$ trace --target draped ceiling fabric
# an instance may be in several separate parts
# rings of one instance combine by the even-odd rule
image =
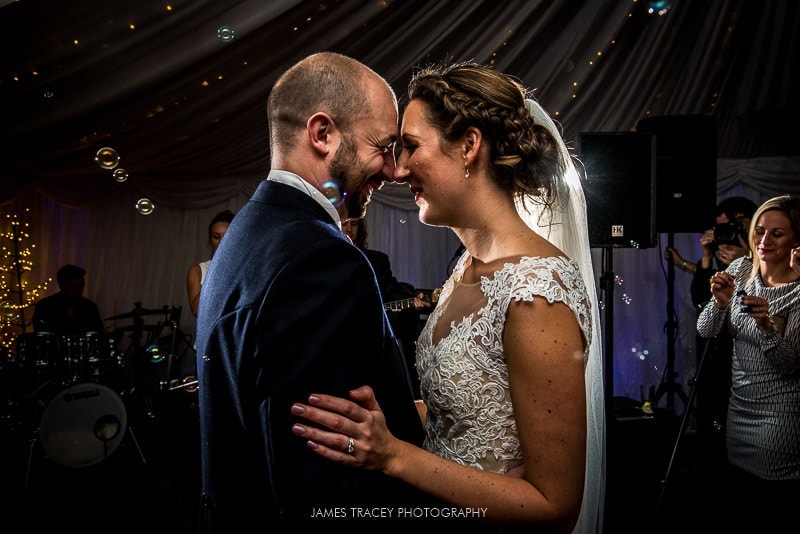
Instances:
[[[641,118],[662,115],[704,114],[714,116],[717,124],[718,198],[741,192],[759,202],[775,194],[798,191],[797,83],[799,8],[794,0],[673,0],[666,16],[648,15],[646,0],[421,1],[179,0],[171,1],[101,0],[0,0],[0,214],[16,214],[28,223],[35,267],[25,275],[31,286],[51,278],[62,264],[75,263],[88,269],[86,295],[97,302],[104,317],[127,312],[138,302],[145,308],[182,306],[181,329],[191,337],[195,329],[184,290],[187,267],[208,257],[207,224],[220,209],[239,210],[269,168],[265,110],[268,91],[279,74],[296,60],[318,50],[334,50],[362,60],[389,79],[403,102],[408,79],[416,64],[473,59],[517,76],[562,126],[566,140],[574,147],[581,132],[632,131]],[[613,251],[616,282],[613,339],[614,395],[639,399],[650,385],[659,385],[665,373],[667,291],[662,237],[657,248]],[[397,278],[421,288],[437,288],[447,276],[458,242],[449,230],[421,225],[407,187],[390,185],[375,193],[368,212],[369,246],[389,252]],[[688,275],[676,274],[678,381],[685,386],[695,366],[694,313],[689,302]],[[129,178],[120,184],[93,159],[101,146],[115,149]],[[698,235],[678,234],[674,242],[686,258],[699,257]],[[149,198],[156,207],[152,214],[143,216],[134,207],[139,198]],[[129,324],[124,320],[109,320],[108,330]]]

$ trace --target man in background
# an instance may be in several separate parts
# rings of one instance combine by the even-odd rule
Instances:
[[[93,301],[83,296],[86,283],[85,279],[86,271],[80,267],[68,264],[60,268],[57,273],[57,282],[60,289],[58,293],[44,298],[36,303],[33,318],[33,324],[35,332],[46,332],[58,334],[84,334],[88,332],[102,332],[104,327],[97,304]]]

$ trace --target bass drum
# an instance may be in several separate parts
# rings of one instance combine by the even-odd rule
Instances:
[[[76,468],[90,466],[101,462],[110,456],[119,446],[127,431],[127,413],[124,403],[117,393],[110,388],[96,383],[78,383],[56,393],[47,404],[40,418],[39,434],[43,450],[48,458],[59,465]]]

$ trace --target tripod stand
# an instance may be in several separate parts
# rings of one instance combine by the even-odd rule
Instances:
[[[666,394],[666,406],[670,412],[674,413],[674,398],[677,393],[686,406],[688,400],[681,386],[676,381],[677,374],[675,370],[675,338],[677,330],[674,303],[675,281],[675,272],[674,261],[670,259],[668,263],[667,280],[667,321],[666,325],[667,337],[667,360],[664,379],[661,383],[653,396],[652,401],[653,406],[657,406],[660,399]],[[670,232],[668,236],[668,245],[670,249],[674,248],[674,233]]]
[[[691,408],[694,408],[697,396],[697,386],[703,378],[703,370],[712,340],[708,339],[705,344],[694,376],[690,381],[690,393],[686,403],[686,408],[683,414],[680,425],[678,429],[664,477],[660,482],[661,489],[655,513],[654,524],[658,526],[662,524],[661,519],[661,512],[664,501],[673,470],[675,460],[677,456],[688,425]]]

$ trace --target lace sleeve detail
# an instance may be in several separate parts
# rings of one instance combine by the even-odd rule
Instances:
[[[536,295],[543,297],[550,303],[561,302],[568,306],[573,312],[586,339],[586,347],[590,344],[592,336],[591,314],[586,296],[586,289],[577,264],[565,257],[555,257],[537,258],[523,257],[515,269],[509,269],[513,264],[507,264],[503,270],[504,276],[497,276],[492,280],[483,280],[483,292],[488,295],[498,291],[492,285],[503,284],[510,286],[509,297],[517,301],[532,301]],[[506,309],[510,301],[501,303],[501,308]]]
[[[507,263],[490,277],[482,277],[479,284],[462,284],[463,262],[459,262],[450,279],[445,283],[439,302],[419,338],[417,346],[417,369],[420,375],[421,393],[428,408],[424,448],[445,458],[480,469],[503,473],[523,462],[511,398],[503,342],[504,325],[509,304],[513,301],[533,301],[537,296],[551,302],[562,302],[572,310],[586,339],[585,362],[592,333],[591,314],[583,282],[576,264],[566,257],[521,257],[518,263]],[[447,324],[446,334],[435,342],[432,333],[440,321]]]

